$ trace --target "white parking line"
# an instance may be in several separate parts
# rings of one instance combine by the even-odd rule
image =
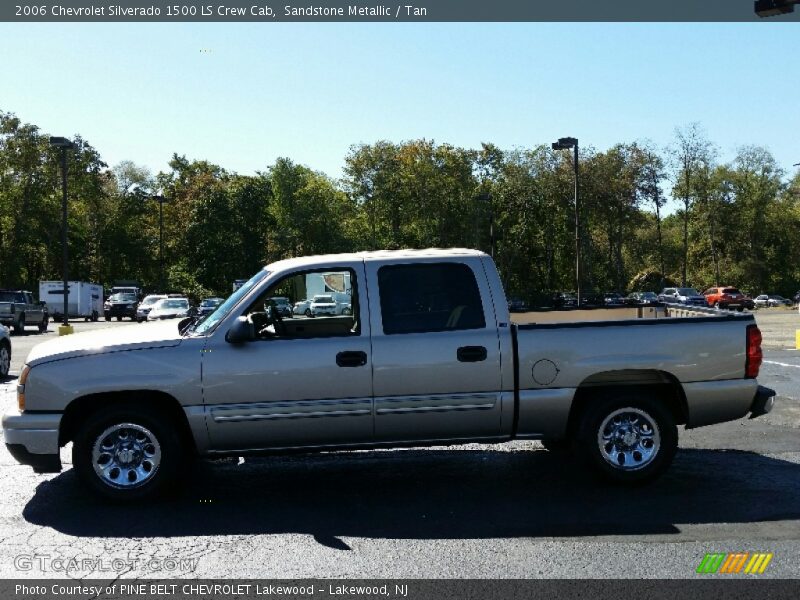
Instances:
[[[800,365],[791,364],[774,361],[771,361],[765,360],[764,363],[772,364],[781,366],[788,367],[800,368]]]

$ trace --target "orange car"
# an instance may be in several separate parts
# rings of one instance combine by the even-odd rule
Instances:
[[[740,311],[744,308],[752,308],[752,301],[739,290],[733,287],[726,287],[714,287],[710,288],[703,293],[709,306],[724,309],[734,309]]]

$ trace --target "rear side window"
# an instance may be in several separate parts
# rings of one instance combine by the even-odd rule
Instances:
[[[395,334],[476,329],[485,328],[485,322],[480,294],[473,272],[467,265],[456,263],[395,265],[380,267],[378,274],[383,330],[385,334]]]

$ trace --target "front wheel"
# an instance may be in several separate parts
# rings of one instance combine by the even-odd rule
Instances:
[[[179,477],[185,456],[175,426],[166,415],[133,405],[119,405],[102,408],[89,417],[76,436],[73,446],[73,464],[80,479],[92,492],[104,498],[117,501],[139,500],[159,496]]]
[[[43,333],[47,332],[49,320],[49,316],[45,315],[40,323],[38,328],[40,333]]]
[[[24,333],[25,327],[25,315],[21,313],[19,317],[13,326],[14,334],[20,335]]]
[[[630,484],[645,483],[658,477],[670,466],[677,449],[678,434],[674,418],[668,408],[659,400],[633,392],[619,392],[597,397],[592,399],[580,422],[576,438],[577,449],[583,461],[598,471],[605,477],[616,482]]]

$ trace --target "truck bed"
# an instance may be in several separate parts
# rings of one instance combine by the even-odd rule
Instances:
[[[554,324],[577,323],[605,321],[620,321],[641,319],[708,318],[726,318],[747,319],[750,314],[700,307],[694,307],[678,305],[662,305],[658,306],[622,306],[576,309],[544,309],[531,311],[523,313],[511,313],[511,322],[519,325],[536,324]]]

